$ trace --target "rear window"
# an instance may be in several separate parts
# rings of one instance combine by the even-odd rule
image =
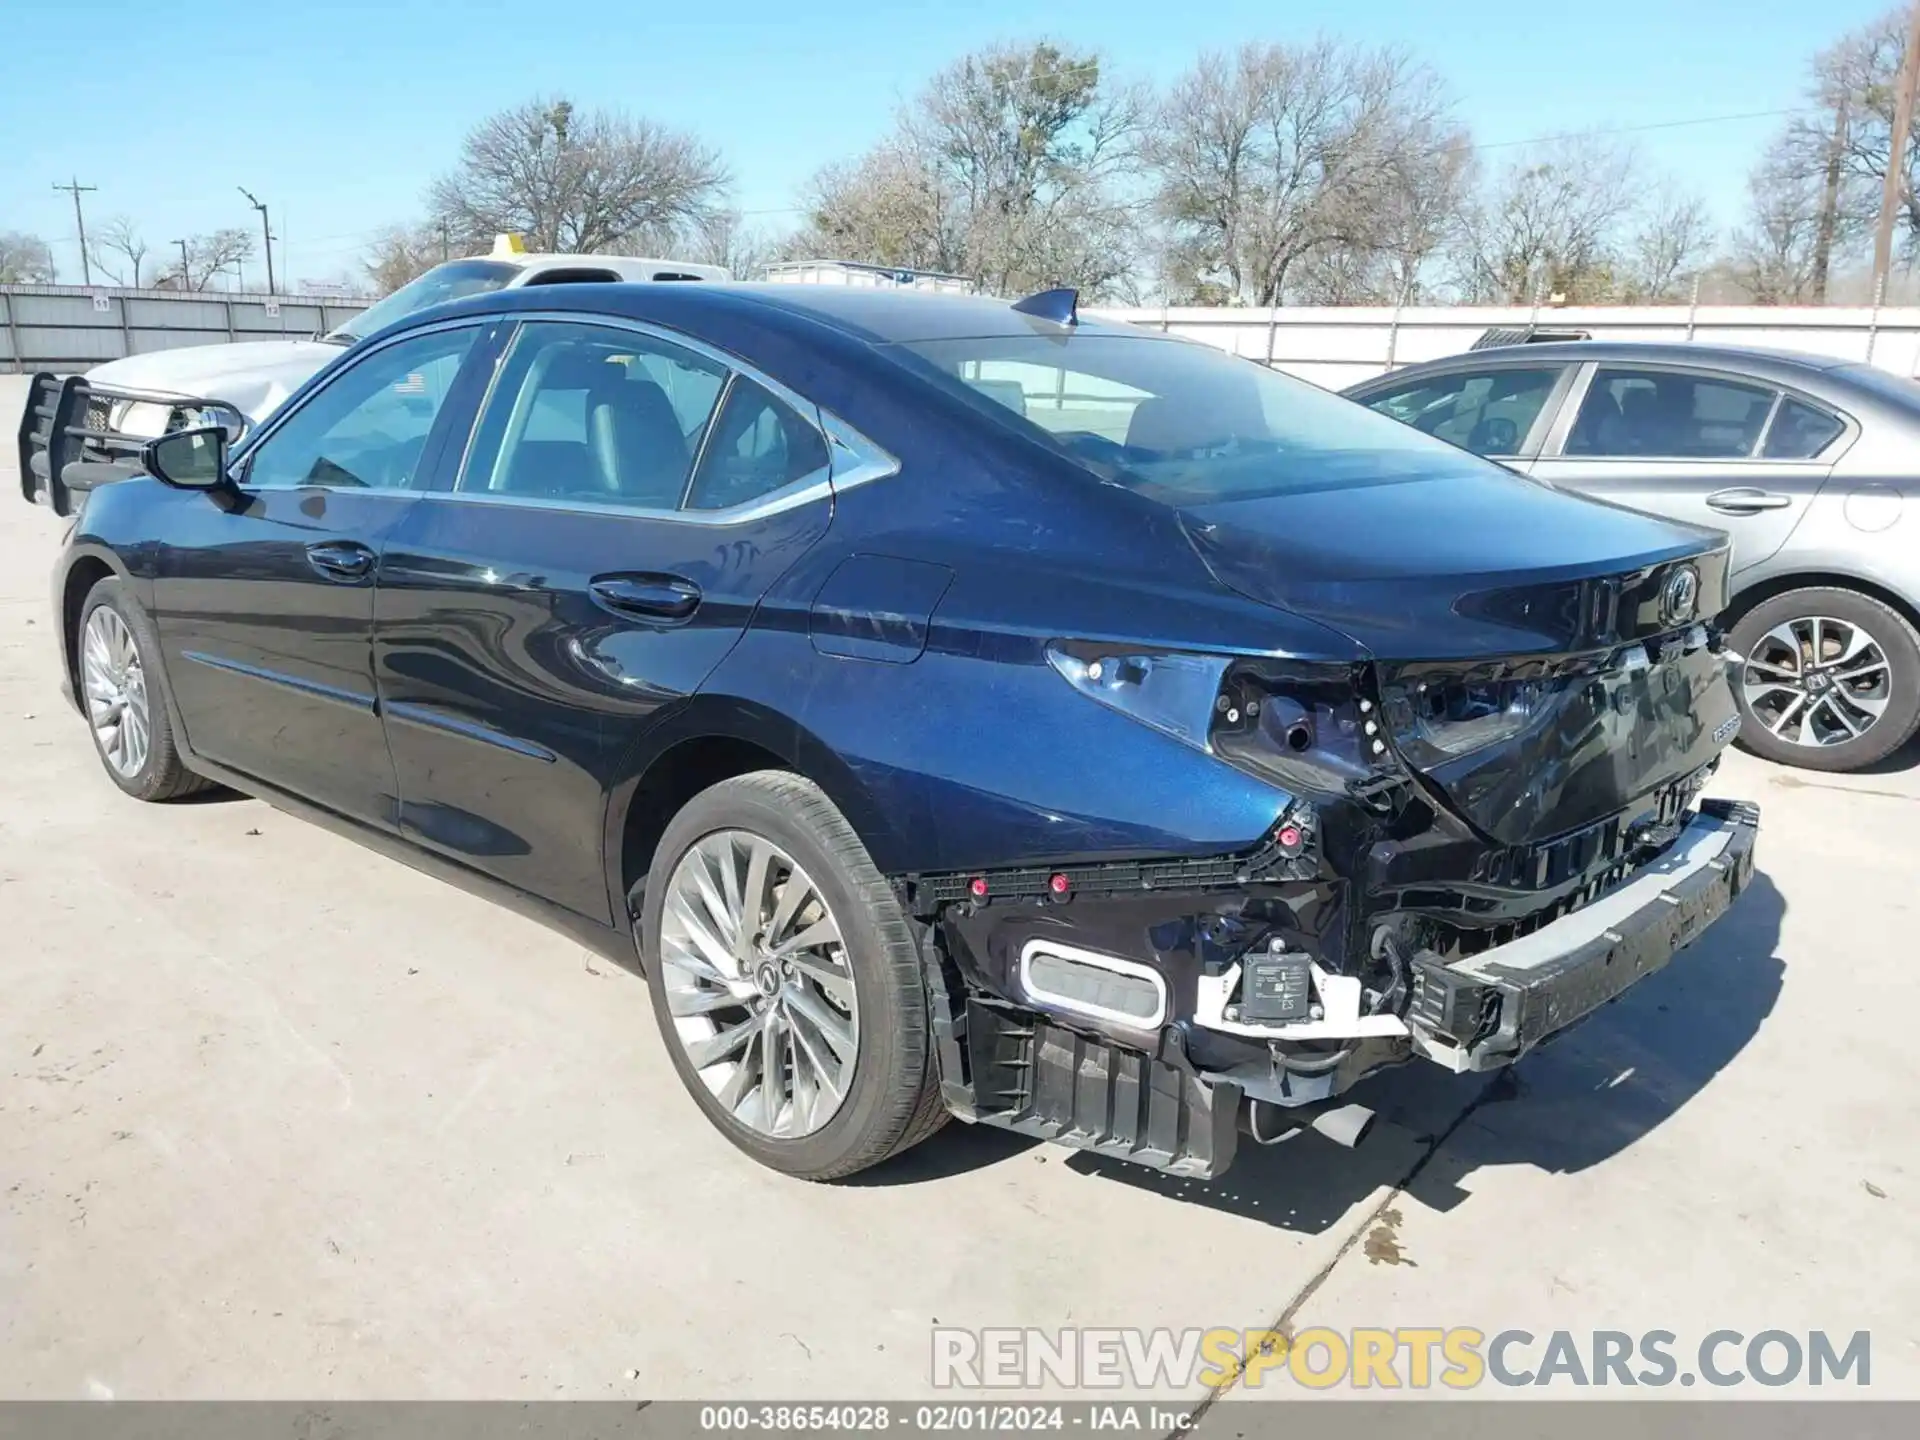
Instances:
[[[1403,481],[1488,468],[1486,463],[1339,396],[1211,347],[1144,336],[1078,333],[1059,336],[1025,335],[906,342],[900,346],[931,366],[937,380],[983,410],[1066,455],[1102,479],[1171,503],[1186,504]]]

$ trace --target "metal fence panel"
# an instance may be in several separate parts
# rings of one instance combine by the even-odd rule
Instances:
[[[1704,343],[1786,349],[1869,363],[1909,377],[1920,375],[1920,307],[1649,306],[1552,309],[1541,307],[1358,307],[1197,308],[1193,307],[1102,308],[1089,312],[1214,346],[1273,366],[1330,388],[1340,388],[1402,366],[1463,353],[1488,329],[1536,324],[1546,328],[1583,330],[1598,339]]]
[[[16,372],[81,370],[132,354],[240,339],[304,338],[336,328],[371,302],[341,297],[283,296],[68,286],[0,285],[0,368]]]

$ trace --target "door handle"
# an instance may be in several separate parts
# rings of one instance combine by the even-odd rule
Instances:
[[[700,589],[689,581],[670,575],[630,575],[605,577],[591,581],[589,589],[594,599],[604,607],[621,614],[656,620],[685,620],[695,612],[702,598]]]
[[[1749,487],[1734,487],[1713,492],[1706,496],[1705,502],[1711,509],[1730,514],[1751,514],[1763,511],[1783,509],[1795,503],[1791,496]]]
[[[308,562],[320,574],[331,580],[351,583],[364,579],[372,572],[376,558],[375,552],[365,545],[350,541],[330,541],[309,545],[306,550]]]

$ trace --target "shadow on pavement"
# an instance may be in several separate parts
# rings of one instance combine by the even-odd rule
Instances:
[[[1465,1198],[1459,1182],[1482,1166],[1523,1163],[1551,1173],[1575,1173],[1610,1159],[1662,1124],[1724,1069],[1760,1029],[1778,1001],[1785,968],[1776,951],[1786,904],[1771,880],[1759,872],[1733,908],[1699,941],[1666,969],[1556,1042],[1528,1057],[1456,1130],[1447,1145],[1407,1186],[1410,1194],[1433,1209],[1448,1210]]]
[[[1382,1187],[1402,1186],[1426,1207],[1449,1212],[1471,1197],[1460,1183],[1481,1166],[1522,1163],[1553,1173],[1577,1172],[1615,1156],[1677,1112],[1737,1055],[1764,1024],[1780,993],[1785,968],[1776,953],[1786,903],[1768,877],[1759,872],[1728,913],[1665,969],[1511,1069],[1491,1076],[1457,1076],[1418,1060],[1362,1082],[1347,1097],[1377,1111],[1375,1130],[1357,1149],[1347,1149],[1308,1131],[1266,1148],[1243,1136],[1233,1168],[1216,1182],[1189,1180],[1083,1152],[1056,1151],[1075,1173],[1314,1235],[1342,1223]],[[1011,1157],[1036,1142],[988,1127],[953,1124],[929,1143],[851,1183],[908,1184],[937,1179]],[[1498,1128],[1476,1122],[1491,1104],[1501,1106]]]
[[[1903,773],[1920,767],[1920,734],[1881,761],[1862,767],[1851,773],[1863,775],[1878,775]]]

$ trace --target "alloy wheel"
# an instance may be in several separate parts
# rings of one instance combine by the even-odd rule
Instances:
[[[151,743],[151,724],[145,675],[131,631],[119,613],[106,604],[93,609],[85,625],[82,652],[83,687],[89,720],[103,758],[119,774],[130,779],[138,775],[146,763]]]
[[[661,921],[662,981],[674,1033],[697,1075],[734,1119],[765,1137],[796,1138],[816,1132],[838,1112],[852,1083],[859,1042],[859,1008],[856,986],[840,926],[818,887],[786,851],[764,837],[739,829],[707,834],[683,854],[669,880]]]
[[[1815,747],[1843,744],[1859,739],[1877,724],[1892,698],[1892,670],[1883,648],[1865,628],[1848,621],[1816,615],[1793,618],[1765,632],[1747,653],[1742,671],[1742,690],[1748,709],[1774,736],[1787,743]]]

